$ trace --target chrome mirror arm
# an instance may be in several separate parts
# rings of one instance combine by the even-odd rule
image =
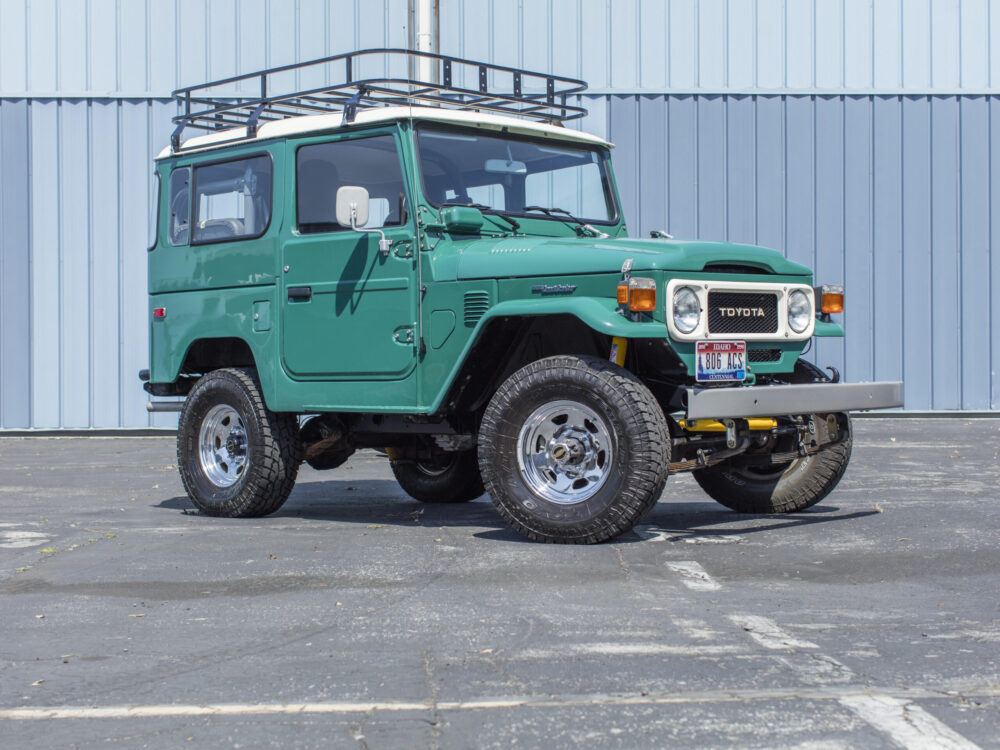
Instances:
[[[379,252],[383,257],[387,257],[390,252],[392,244],[392,240],[386,237],[384,231],[379,228],[364,228],[358,227],[356,222],[357,214],[356,205],[351,203],[351,229],[356,232],[363,233],[378,233],[380,237],[379,242]]]

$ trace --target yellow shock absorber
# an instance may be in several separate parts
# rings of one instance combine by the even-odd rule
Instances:
[[[703,419],[701,420],[680,420],[680,426],[687,431],[698,432],[726,432],[726,427],[722,422],[715,420]],[[765,431],[773,429],[777,426],[777,420],[770,418],[751,418],[747,420],[749,431]]]
[[[624,366],[628,344],[628,340],[623,337],[613,337],[612,341],[611,360],[620,366]]]

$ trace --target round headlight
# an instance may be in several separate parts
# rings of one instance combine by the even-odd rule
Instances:
[[[800,290],[793,290],[788,297],[788,323],[792,330],[797,333],[802,333],[807,330],[812,312],[812,308],[808,297],[804,291]]]
[[[676,328],[685,335],[694,331],[698,325],[701,311],[697,295],[693,289],[685,286],[677,289],[673,296],[673,321]]]

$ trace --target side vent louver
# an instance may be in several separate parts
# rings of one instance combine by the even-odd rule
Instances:
[[[485,291],[470,291],[465,293],[464,298],[464,323],[466,327],[474,327],[487,311],[489,307],[489,294]]]

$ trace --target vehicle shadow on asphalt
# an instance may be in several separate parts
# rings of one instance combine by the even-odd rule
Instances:
[[[698,503],[679,503],[660,502],[634,532],[639,541],[653,537],[667,541],[697,541],[705,543],[720,543],[735,542],[752,534],[813,525],[846,522],[879,514],[874,510],[843,512],[840,507],[831,505],[819,505],[797,513],[779,514],[751,514],[737,513],[721,507],[712,502]]]
[[[441,527],[473,527],[495,529],[497,537],[509,541],[521,541],[522,537],[508,527],[486,495],[467,503],[442,504],[422,503],[414,500],[405,494],[394,480],[333,480],[297,484],[290,498],[279,511],[256,521],[297,519],[355,524],[364,526]],[[153,507],[210,518],[196,509],[187,496],[177,496],[162,501]]]
[[[283,508],[265,518],[279,520],[298,519],[356,524],[365,526],[438,527],[452,528],[475,527],[488,529],[472,534],[475,538],[500,542],[533,543],[508,527],[486,495],[468,503],[446,504],[419,503],[402,493],[397,483],[390,480],[335,480],[299,484]],[[666,500],[659,503],[640,525],[615,540],[618,544],[640,542],[656,539],[660,541],[697,541],[701,543],[732,543],[752,534],[817,524],[845,522],[878,514],[875,510],[844,512],[835,505],[820,505],[798,513],[786,514],[741,514],[722,508],[713,502],[671,502]],[[188,515],[202,515],[185,495],[164,500],[154,507],[166,510],[180,511]]]

